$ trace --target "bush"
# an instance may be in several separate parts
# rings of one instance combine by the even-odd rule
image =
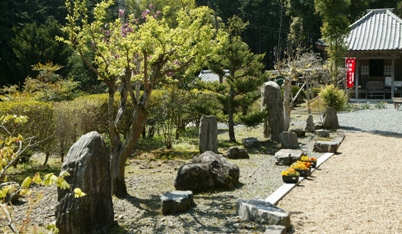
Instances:
[[[33,142],[38,144],[34,146],[38,149],[45,152],[49,152],[53,148],[54,144],[55,137],[54,112],[54,108],[52,104],[43,102],[35,101],[10,101],[8,102],[2,102],[2,105],[0,105],[0,115],[18,115],[27,116],[29,120],[27,124],[19,126],[10,126],[9,124],[5,124],[5,127],[9,129],[15,128],[15,131],[27,137],[35,136]],[[31,154],[24,155],[24,159],[26,162],[29,161]]]
[[[327,85],[320,91],[319,95],[323,103],[324,107],[332,107],[336,109],[338,111],[343,110],[347,103],[348,98],[347,97],[343,90],[341,90],[333,85]]]

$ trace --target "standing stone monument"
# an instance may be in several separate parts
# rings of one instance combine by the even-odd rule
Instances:
[[[200,121],[199,134],[199,150],[201,154],[207,151],[211,151],[215,153],[218,153],[218,141],[217,137],[218,135],[217,120],[215,116],[202,116]]]
[[[332,107],[328,107],[324,113],[323,116],[323,128],[328,129],[337,129],[340,127],[338,121],[336,109]]]
[[[67,155],[66,160],[62,165],[62,171],[68,171],[70,175],[64,178],[70,184],[71,189],[62,190],[58,188],[58,200],[59,204],[56,207],[56,224],[60,234],[81,234],[104,233],[106,228],[114,221],[114,215],[111,191],[111,187],[110,164],[108,150],[104,141],[99,133],[95,132],[90,132],[80,138],[70,149]],[[74,188],[79,188],[87,195],[79,198],[74,197]]]
[[[280,134],[280,138],[281,148],[288,149],[298,149],[299,147],[299,145],[296,133],[289,131],[285,131],[281,133]]]
[[[279,142],[280,138],[279,136],[281,132],[285,131],[284,114],[283,106],[283,102],[280,90],[280,88],[276,82],[270,81],[264,83],[262,87],[262,110],[266,110],[268,114],[268,123],[270,130],[271,136],[271,140]],[[264,128],[264,133],[266,130]]]
[[[313,133],[315,131],[315,127],[314,123],[313,116],[312,114],[309,114],[307,120],[306,119],[306,124],[305,131],[308,132]]]

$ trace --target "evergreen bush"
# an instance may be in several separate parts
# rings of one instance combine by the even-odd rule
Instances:
[[[333,85],[328,85],[321,89],[321,90],[319,94],[325,108],[329,107],[333,107],[334,108],[338,111],[343,110],[346,105],[348,100],[347,96],[343,90],[341,90]]]

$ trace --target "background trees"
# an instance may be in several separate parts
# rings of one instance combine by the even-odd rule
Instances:
[[[119,4],[127,3],[126,13],[135,13],[138,17],[152,2],[156,10],[163,11],[162,7],[166,4],[171,6],[168,12],[164,12],[165,18],[174,17],[176,11],[184,6],[188,7],[196,5],[201,6],[208,6],[215,10],[215,17],[225,23],[234,15],[238,15],[241,19],[249,24],[242,34],[243,41],[247,43],[252,52],[258,54],[266,53],[263,61],[266,69],[272,69],[275,63],[287,55],[283,52],[293,45],[287,41],[296,37],[303,42],[303,47],[312,49],[318,52],[314,44],[321,35],[320,29],[322,21],[315,11],[315,0],[306,0],[302,1],[292,0],[241,0],[229,1],[194,0],[178,1],[144,0],[138,1],[128,0],[114,3],[109,17],[117,17]],[[23,45],[24,41],[17,40],[17,35],[30,24],[36,22],[36,27],[46,32],[46,37],[50,39],[55,38],[48,33],[53,31],[47,28],[52,28],[52,20],[60,25],[64,25],[67,12],[63,0],[45,0],[41,1],[11,0],[3,0],[0,4],[0,28],[1,32],[0,39],[0,86],[7,84],[18,84],[22,85],[27,75],[36,76],[30,73],[31,69],[21,68],[21,64],[30,65],[49,62],[58,63],[65,68],[61,72],[63,77],[74,76],[75,81],[84,81],[80,88],[89,92],[100,92],[99,88],[93,89],[87,72],[89,68],[82,64],[80,60],[76,58],[74,53],[69,55],[70,66],[67,66],[66,60],[56,62],[53,57],[42,56],[41,61],[35,57],[35,61],[28,60],[28,56],[19,59],[14,51],[19,51],[28,45]],[[393,12],[402,17],[402,3],[392,0],[372,0],[368,1],[351,1],[351,5],[338,11],[338,15],[345,15],[349,22],[353,22],[366,13],[366,9],[379,8],[395,8]],[[87,0],[87,6],[90,12],[100,0]],[[30,30],[29,38],[38,37]],[[62,54],[63,49],[58,47],[56,53]],[[31,40],[29,47],[34,47]],[[93,18],[92,12],[88,17]],[[13,38],[15,43],[10,43]]]

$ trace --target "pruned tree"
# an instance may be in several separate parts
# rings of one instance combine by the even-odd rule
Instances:
[[[310,82],[310,77],[322,69],[322,59],[317,55],[311,52],[301,53],[304,50],[298,49],[286,59],[280,62],[275,65],[275,68],[284,79],[284,99],[283,103],[284,111],[284,115],[285,129],[288,130],[290,126],[290,122],[291,118],[290,116],[293,109],[294,103],[295,98],[293,98],[292,89],[292,81],[297,81],[301,77],[307,76],[306,83]],[[311,85],[308,85],[307,90],[309,91]]]
[[[262,73],[264,66],[262,62],[264,54],[256,54],[252,53],[246,43],[242,42],[241,35],[247,25],[238,16],[233,16],[229,21],[227,26],[224,30],[224,35],[226,35],[226,39],[222,39],[219,43],[217,51],[210,57],[208,67],[222,78],[227,70],[229,74],[221,85],[213,85],[216,92],[220,93],[219,100],[222,104],[224,109],[223,111],[227,117],[227,121],[229,129],[229,141],[236,142],[234,127],[236,121],[235,117],[238,116],[237,122],[247,123],[247,120],[254,119],[250,125],[261,122],[263,118],[263,113],[251,113],[251,106],[256,100],[260,98],[259,88],[266,79]]]
[[[119,18],[112,21],[107,21],[108,11],[115,1],[111,0],[103,0],[94,8],[94,22],[89,21],[85,0],[79,1],[71,1],[67,0],[66,3],[69,13],[67,17],[68,22],[64,29],[69,35],[68,39],[59,39],[73,46],[91,69],[106,85],[108,89],[108,120],[111,151],[111,165],[112,187],[113,194],[124,197],[127,193],[124,174],[126,160],[141,135],[146,119],[146,112],[153,90],[168,83],[172,83],[174,74],[193,65],[198,65],[205,61],[206,56],[214,46],[213,38],[214,34],[212,26],[208,23],[212,11],[206,7],[191,9],[182,9],[177,13],[176,26],[172,27],[168,25],[164,17],[153,9],[146,9],[138,19],[133,15],[126,15],[124,9],[119,10]],[[129,103],[134,107],[131,115],[129,131],[121,132],[122,121]],[[113,114],[113,105],[116,93],[120,94],[120,102],[117,116]],[[93,51],[95,55],[94,61],[90,61],[84,56],[86,51]],[[133,87],[134,82],[140,83],[142,87],[142,92],[134,92]]]

